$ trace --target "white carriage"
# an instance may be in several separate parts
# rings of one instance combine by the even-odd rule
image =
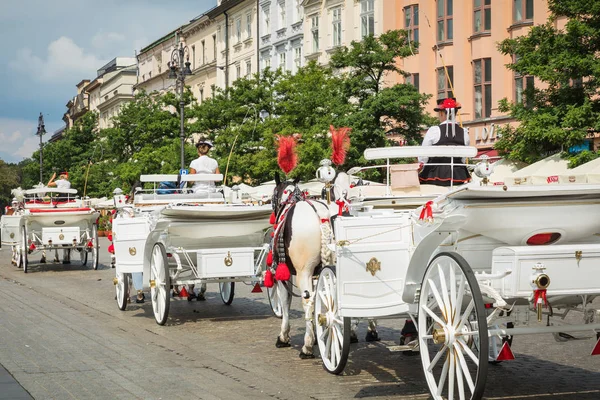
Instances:
[[[508,185],[485,185],[473,183],[452,188],[416,210],[377,209],[356,204],[351,208],[351,216],[338,217],[334,222],[336,263],[321,272],[316,286],[314,316],[317,340],[325,369],[335,374],[343,372],[349,353],[351,318],[374,318],[408,316],[418,328],[418,339],[397,349],[402,350],[420,350],[424,373],[433,398],[480,399],[483,393],[488,363],[511,359],[510,344],[513,335],[538,333],[587,332],[595,339],[600,328],[592,301],[600,292],[600,283],[596,278],[600,270],[600,221],[594,217],[600,214],[600,184]],[[423,149],[406,147],[366,150],[366,159],[388,159],[420,156]],[[437,149],[437,156],[474,157],[476,148],[449,147]],[[563,318],[571,311],[580,312],[580,324],[567,324]],[[600,347],[597,343],[593,353],[599,352]]]
[[[12,215],[3,215],[0,223],[2,231],[2,243],[11,245],[13,250],[13,263],[22,268],[26,274],[29,268],[28,256],[36,252],[46,252],[62,250],[70,255],[77,255],[81,264],[85,266],[90,258],[93,270],[98,269],[98,245],[97,222],[99,214],[91,205],[90,200],[77,198],[77,189],[64,189],[41,187],[17,192],[17,196],[11,209]]]
[[[164,190],[156,188],[158,182],[177,181],[178,175],[142,175],[141,182],[154,183],[154,189],[137,191],[131,204],[127,204],[122,194],[115,195],[115,205],[118,212],[113,221],[112,236],[115,254],[117,304],[122,311],[126,308],[132,273],[143,273],[144,287],[151,289],[151,301],[156,322],[161,325],[166,323],[169,311],[171,287],[190,284],[219,283],[220,297],[228,306],[234,299],[235,282],[257,283],[262,281],[262,270],[268,247],[264,240],[265,229],[269,228],[270,205],[244,203],[232,192],[232,197],[226,200],[222,193],[189,193],[184,189],[174,193],[159,194]],[[178,177],[184,182],[207,181],[219,181],[223,179],[222,174],[193,174]]]

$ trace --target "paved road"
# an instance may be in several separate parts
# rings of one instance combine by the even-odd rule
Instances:
[[[272,316],[265,294],[251,294],[249,286],[236,286],[236,298],[231,306],[223,305],[214,285],[210,285],[207,302],[173,301],[167,326],[155,325],[150,303],[129,305],[125,312],[117,310],[112,282],[114,271],[108,265],[107,240],[101,239],[101,265],[97,272],[85,267],[33,263],[28,275],[10,265],[8,247],[0,250],[0,363],[6,370],[0,368],[0,399],[27,398],[27,392],[35,399],[347,399],[355,398],[418,399],[429,398],[418,358],[391,352],[388,346],[396,344],[403,321],[394,320],[382,321],[382,342],[374,344],[359,343],[353,347],[345,373],[334,377],[323,370],[319,359],[301,361],[298,356],[302,341],[301,306],[295,298],[292,325],[292,348],[278,349],[274,346],[280,320]],[[600,357],[588,356],[594,344],[590,339],[558,344],[550,335],[517,337],[513,346],[517,360],[491,367],[486,392],[486,399],[600,399]],[[37,262],[39,254],[29,258]],[[363,325],[359,337],[365,337]]]

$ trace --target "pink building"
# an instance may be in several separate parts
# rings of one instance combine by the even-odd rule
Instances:
[[[413,84],[423,93],[432,94],[429,109],[432,114],[437,98],[455,97],[462,106],[460,118],[464,127],[468,129],[472,144],[484,150],[492,147],[496,139],[495,126],[514,121],[498,111],[498,103],[503,97],[513,101],[521,101],[524,88],[533,83],[533,78],[518,76],[504,66],[512,61],[510,57],[502,55],[496,46],[501,40],[526,34],[532,25],[545,23],[549,14],[546,1],[542,0],[432,0],[388,0],[384,17],[384,31],[392,29],[405,29],[410,31],[412,40],[419,42],[419,48],[414,50],[414,55],[402,61],[400,68],[412,75],[405,80]],[[398,81],[404,81],[404,77],[397,77]]]

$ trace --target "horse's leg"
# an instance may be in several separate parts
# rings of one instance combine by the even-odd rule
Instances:
[[[290,339],[289,334],[290,330],[289,317],[289,313],[291,306],[291,296],[288,296],[287,289],[284,283],[280,281],[275,282],[278,295],[278,302],[280,303],[282,312],[282,319],[281,332],[277,338],[276,347],[279,348],[286,347],[290,347]]]
[[[368,330],[365,339],[366,342],[380,341],[380,337],[378,336],[377,327],[377,321],[374,319],[368,319]]]
[[[315,342],[314,327],[314,323],[313,319],[314,313],[314,292],[312,278],[312,269],[306,268],[299,271],[297,271],[297,282],[302,298],[302,302],[304,311],[305,327],[304,343],[299,356],[303,359],[309,359],[314,358],[313,350],[313,346]]]

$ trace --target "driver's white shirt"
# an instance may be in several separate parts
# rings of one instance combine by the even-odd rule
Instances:
[[[190,163],[190,168],[193,168],[197,174],[214,174],[218,168],[218,164],[216,160],[206,155],[202,155]],[[200,182],[195,182],[192,188],[196,193],[201,192],[215,192],[216,190],[214,182],[206,181],[198,181]]]
[[[68,180],[60,179],[55,181],[57,189],[70,189],[71,185],[71,184]]]

